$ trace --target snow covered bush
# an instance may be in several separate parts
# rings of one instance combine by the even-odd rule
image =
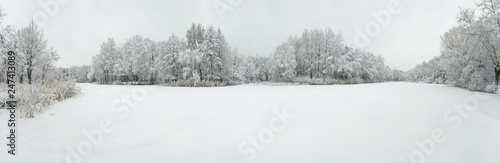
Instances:
[[[486,85],[485,92],[490,93],[498,93],[498,86],[494,85],[488,85],[487,87]]]
[[[283,82],[262,82],[260,83],[253,83],[254,85],[258,85],[273,86],[296,86],[307,85],[311,85],[307,83],[299,83]]]
[[[117,80],[113,82],[112,85],[123,85],[125,84],[121,81]]]
[[[177,87],[217,87],[224,86],[225,84],[221,82],[211,81],[198,81],[186,80],[188,81],[182,81],[172,82],[168,85],[170,86]]]
[[[18,85],[19,93],[17,94],[18,98],[18,106],[21,112],[21,116],[25,118],[33,118],[39,113],[43,112],[44,108],[54,103],[74,96],[80,93],[80,88],[77,86],[75,81],[70,81],[58,79],[51,78],[36,82],[30,85]]]
[[[8,95],[7,88],[5,84],[1,84],[3,85],[0,85],[0,108],[3,108],[6,101],[8,97]]]
[[[307,77],[297,77],[292,80],[292,83],[304,84],[311,85],[333,85],[342,84],[346,84],[346,82],[342,81],[343,80],[331,79],[325,79],[319,78],[311,79]]]

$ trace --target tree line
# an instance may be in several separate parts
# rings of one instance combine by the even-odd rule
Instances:
[[[240,54],[237,50],[228,44],[221,30],[212,26],[205,26],[193,23],[191,27],[187,30],[185,38],[181,38],[173,34],[165,41],[156,41],[137,35],[130,37],[123,45],[117,45],[115,40],[111,38],[101,44],[100,52],[92,58],[92,62],[87,76],[89,80],[104,84],[121,84],[125,82],[143,84],[159,84],[185,82],[205,82],[229,84],[233,84],[268,81],[299,82],[308,82],[319,81],[320,84],[326,82],[331,84],[344,83],[364,83],[390,81],[403,79],[402,71],[392,70],[384,64],[384,59],[380,56],[347,46],[343,41],[342,35],[334,33],[331,29],[319,30],[305,30],[301,36],[292,36],[282,44],[269,56],[249,56]]]
[[[271,55],[270,62],[270,69],[272,73],[272,79],[284,81],[295,81],[298,79],[308,82],[316,81],[334,84],[339,83],[368,83],[390,81],[396,81],[403,80],[402,71],[390,69],[384,62],[384,58],[365,51],[360,49],[347,46],[343,41],[343,37],[341,33],[334,33],[331,28],[323,29],[306,30],[299,36],[292,36],[286,41],[278,46],[275,52]]]
[[[408,72],[408,80],[415,81],[421,81],[429,83],[446,84],[475,91],[482,91],[496,93],[499,83],[500,77],[500,0],[483,0],[473,8],[462,9],[457,16],[457,20],[458,24],[452,28],[441,37],[441,55],[427,62],[418,65],[413,69]]]

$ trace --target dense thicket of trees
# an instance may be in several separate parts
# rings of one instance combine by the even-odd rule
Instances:
[[[343,41],[342,34],[337,34],[328,28],[324,30],[317,29],[313,30],[305,30],[301,36],[292,36],[285,42],[278,46],[276,50],[272,55],[270,61],[272,76],[272,80],[278,80],[289,81],[296,78],[309,79],[333,80],[342,83],[366,83],[387,81],[401,78],[398,73],[394,74],[392,70],[384,64],[384,59],[380,56],[376,56],[371,53],[358,49],[347,46]],[[397,77],[392,77],[397,74]]]
[[[392,71],[385,65],[383,58],[361,50],[352,48],[345,45],[341,34],[335,34],[331,29],[319,30],[305,30],[301,37],[293,36],[277,47],[276,51],[269,57],[253,56],[246,56],[239,54],[237,50],[230,47],[220,29],[216,29],[212,26],[205,27],[200,24],[194,24],[187,31],[185,40],[173,34],[165,41],[156,41],[137,35],[130,38],[122,45],[117,45],[115,41],[111,39],[101,45],[100,53],[92,59],[92,64],[88,76],[90,80],[94,80],[102,84],[109,84],[126,82],[146,84],[153,84],[177,82],[204,82],[233,83],[271,81],[293,81],[297,79],[306,79],[336,80],[347,83],[380,82],[390,80],[398,80],[402,78],[402,73]]]
[[[103,84],[110,84],[114,82],[137,82],[145,84],[154,84],[181,81],[199,81],[222,82],[229,82],[245,80],[241,72],[244,68],[239,67],[241,62],[246,62],[247,58],[240,55],[229,47],[220,29],[217,29],[212,26],[205,27],[193,24],[186,34],[186,41],[173,34],[165,41],[161,41],[157,42],[147,38],[137,35],[130,38],[122,45],[117,45],[113,39],[110,39],[101,45],[100,53],[92,59],[91,69],[88,78]]]
[[[500,0],[483,0],[473,9],[462,9],[457,18],[459,24],[451,29],[442,36],[442,42],[441,55],[427,62],[422,63],[408,72],[408,79],[412,81],[421,81],[431,83],[446,84],[464,88],[475,91],[495,92],[499,84],[500,74]]]

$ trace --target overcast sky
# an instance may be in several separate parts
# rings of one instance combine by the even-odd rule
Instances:
[[[114,38],[118,43],[122,43],[128,38],[137,34],[157,40],[166,40],[173,33],[184,38],[187,30],[193,22],[220,27],[230,45],[237,48],[241,53],[248,55],[268,55],[274,51],[277,45],[286,40],[290,35],[301,34],[304,29],[323,28],[330,27],[336,32],[342,32],[346,43],[353,46],[364,47],[369,51],[382,56],[386,59],[386,64],[392,68],[407,70],[422,62],[439,55],[440,51],[440,36],[457,23],[455,19],[460,7],[473,7],[475,0],[335,0],[21,0],[0,0],[0,4],[8,15],[4,18],[5,24],[12,24],[17,28],[25,26],[31,17],[38,16],[40,22],[44,22],[43,15],[48,15],[43,29],[50,45],[56,49],[61,55],[61,60],[57,62],[56,66],[67,67],[74,65],[90,65],[91,58],[99,52],[100,44],[110,38]],[[354,41],[362,35],[357,29],[364,31],[366,26],[381,25],[378,34],[376,27],[370,29],[373,35],[370,42],[365,41],[361,44]],[[388,6],[396,6],[397,12],[391,14],[391,21],[377,21],[372,13],[382,13],[393,8]],[[45,11],[43,5],[47,2],[57,2],[59,7],[48,6],[57,12]],[[229,10],[222,13],[223,19],[214,7],[214,3],[224,6]]]

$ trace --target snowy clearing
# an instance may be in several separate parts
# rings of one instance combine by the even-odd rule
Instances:
[[[81,162],[225,162],[378,162],[383,163],[440,162],[467,163],[465,162],[500,163],[500,96],[472,92],[462,89],[438,85],[403,83],[373,84],[333,86],[281,86],[247,85],[217,88],[177,88],[158,86],[112,86],[88,84],[81,84],[83,94],[56,104],[35,119],[18,120],[17,149],[15,157],[8,155],[5,146],[7,139],[0,139],[1,146],[0,162],[31,162],[48,163]],[[7,135],[7,124],[0,124],[0,131],[3,136]],[[7,122],[7,113],[3,109],[0,115],[0,122]]]

